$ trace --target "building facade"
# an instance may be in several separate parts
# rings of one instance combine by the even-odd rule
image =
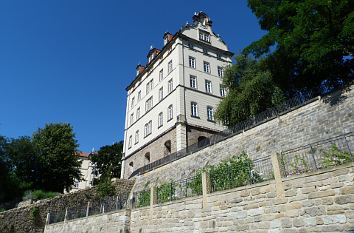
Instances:
[[[213,134],[221,131],[225,128],[214,120],[214,114],[218,104],[225,95],[225,90],[222,84],[222,79],[225,67],[231,64],[232,54],[223,40],[213,32],[211,19],[203,11],[193,15],[193,24],[187,24],[174,34],[164,33],[164,44],[163,49],[151,48],[147,56],[148,64],[137,66],[137,75],[127,88],[127,101],[124,137],[124,154],[121,178],[129,178],[134,170],[162,158],[167,155],[183,149],[190,145],[201,142]]]
[[[90,188],[93,186],[93,180],[97,177],[95,173],[95,169],[94,165],[91,160],[91,153],[82,152],[78,152],[77,155],[78,159],[81,163],[80,171],[82,180],[78,181],[79,180],[75,180],[74,184],[70,190],[70,192],[75,192],[79,190]]]

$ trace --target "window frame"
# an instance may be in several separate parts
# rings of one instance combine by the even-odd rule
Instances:
[[[172,92],[173,90],[173,78],[171,78],[168,82],[168,94]]]
[[[215,122],[215,117],[214,108],[211,106],[207,106],[207,120],[213,122]]]
[[[191,117],[198,118],[199,118],[198,103],[194,101],[192,101],[191,104]]]
[[[167,113],[167,122],[171,121],[173,118],[173,105],[172,104],[168,106]]]
[[[206,61],[203,61],[203,70],[205,73],[209,73],[210,75],[211,71],[210,63]]]
[[[196,69],[196,58],[192,56],[189,56],[189,67],[195,69]]]
[[[212,94],[213,93],[212,88],[212,81],[210,80],[205,80],[205,89],[206,93]]]
[[[163,112],[160,112],[158,115],[158,128],[162,127],[163,125]]]
[[[172,72],[173,68],[172,60],[171,59],[168,63],[168,74],[170,74]]]
[[[190,87],[194,89],[198,89],[198,85],[197,76],[193,75],[190,75]],[[193,83],[194,85],[195,86],[192,85]]]

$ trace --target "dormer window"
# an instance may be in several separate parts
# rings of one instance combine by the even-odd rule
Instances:
[[[200,40],[205,42],[210,43],[210,35],[209,33],[204,31],[200,31],[199,34],[199,38]]]

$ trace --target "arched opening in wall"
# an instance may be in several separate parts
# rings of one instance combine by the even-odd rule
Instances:
[[[132,173],[134,170],[134,165],[133,161],[129,163],[130,172]]]
[[[151,160],[150,156],[150,152],[147,152],[144,156],[145,160],[145,164],[149,164]]]
[[[165,148],[164,153],[164,155],[167,155],[171,153],[171,140],[167,140],[164,144]]]
[[[198,147],[201,148],[199,147],[204,147],[210,144],[210,142],[209,138],[208,138],[204,136],[200,136],[199,138],[198,136]]]

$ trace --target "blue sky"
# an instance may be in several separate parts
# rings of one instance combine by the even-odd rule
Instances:
[[[246,0],[235,1],[223,0],[214,1],[208,0],[153,1],[83,0],[0,0],[0,134],[8,137],[29,136],[47,123],[66,122],[72,124],[82,151],[89,151],[123,139],[126,96],[125,88],[135,76],[135,68],[137,64],[146,62],[146,55],[150,46],[161,47],[163,33],[166,31],[175,32],[192,17],[195,11],[205,11],[214,21],[214,31],[221,35],[232,51],[236,53],[253,41],[261,37],[263,33],[258,26],[257,20],[248,7]]]

